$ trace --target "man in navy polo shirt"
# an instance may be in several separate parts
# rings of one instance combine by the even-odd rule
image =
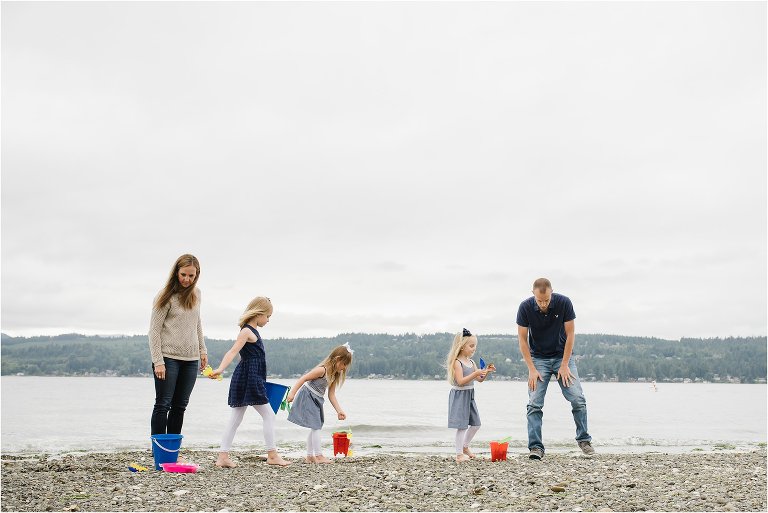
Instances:
[[[533,290],[534,296],[525,300],[520,304],[517,315],[518,334],[520,351],[529,370],[528,382],[529,400],[527,407],[528,440],[529,458],[539,460],[544,456],[544,447],[541,434],[544,399],[551,376],[556,375],[558,383],[564,396],[572,405],[572,412],[576,427],[576,441],[583,452],[588,455],[594,454],[587,428],[587,415],[586,402],[579,379],[575,362],[571,359],[575,338],[574,320],[576,316],[570,299],[560,294],[553,293],[550,281],[544,277],[534,281]]]

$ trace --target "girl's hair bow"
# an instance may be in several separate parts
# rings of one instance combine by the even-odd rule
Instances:
[[[354,352],[354,350],[352,350],[349,344],[349,342],[347,342],[343,344],[343,348],[344,347],[348,350],[350,354],[353,354]]]

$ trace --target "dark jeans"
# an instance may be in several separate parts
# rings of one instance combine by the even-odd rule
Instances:
[[[161,380],[154,376],[156,395],[155,403],[151,419],[151,434],[180,434],[186,407],[192,390],[196,382],[199,365],[199,360],[187,361],[164,358],[166,371],[165,379]],[[154,363],[152,366],[154,375]]]

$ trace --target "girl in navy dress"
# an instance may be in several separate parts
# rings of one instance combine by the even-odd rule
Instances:
[[[233,411],[223,437],[219,455],[215,464],[220,467],[236,467],[228,455],[237,429],[242,421],[248,406],[253,406],[262,418],[265,443],[268,453],[267,464],[284,466],[289,465],[277,452],[274,437],[275,414],[269,403],[265,386],[266,378],[266,366],[264,346],[257,328],[262,328],[268,323],[273,310],[271,302],[267,297],[256,297],[249,304],[239,321],[241,330],[233,346],[224,356],[220,365],[209,375],[209,379],[217,379],[232,361],[239,352],[241,359],[231,377],[228,402]]]
[[[317,366],[301,377],[290,390],[286,400],[293,403],[288,416],[288,420],[293,423],[310,429],[307,441],[307,453],[306,462],[311,463],[328,463],[332,461],[322,455],[320,437],[320,431],[324,422],[324,415],[323,406],[325,393],[327,388],[329,400],[337,412],[339,420],[346,420],[346,415],[339,405],[335,394],[336,388],[342,385],[346,376],[346,372],[352,361],[353,351],[347,343],[333,349],[331,353]]]
[[[495,370],[493,364],[482,370],[478,369],[474,361],[470,359],[477,349],[477,337],[465,328],[462,332],[456,334],[446,362],[448,380],[452,387],[449,396],[449,404],[448,427],[457,430],[455,441],[456,457],[456,462],[463,462],[476,457],[469,449],[469,444],[481,425],[479,414],[474,396],[474,381],[482,382],[486,379],[487,373]]]

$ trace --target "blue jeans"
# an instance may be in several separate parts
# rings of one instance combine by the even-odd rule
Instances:
[[[528,449],[537,448],[544,450],[541,433],[542,429],[542,410],[547,389],[551,376],[556,376],[562,362],[562,357],[550,358],[540,358],[532,357],[533,363],[544,382],[537,381],[535,391],[529,390],[529,401],[527,407]],[[571,358],[568,367],[574,379],[569,387],[565,387],[560,380],[557,381],[566,400],[571,403],[573,416],[576,427],[576,441],[592,441],[587,429],[587,415],[586,402],[577,372],[576,364]]]
[[[178,360],[164,357],[166,371],[164,380],[159,380],[155,374],[154,379],[156,397],[151,419],[151,434],[177,434],[181,433],[184,415],[191,393],[196,381],[199,364],[198,360],[188,361]]]

